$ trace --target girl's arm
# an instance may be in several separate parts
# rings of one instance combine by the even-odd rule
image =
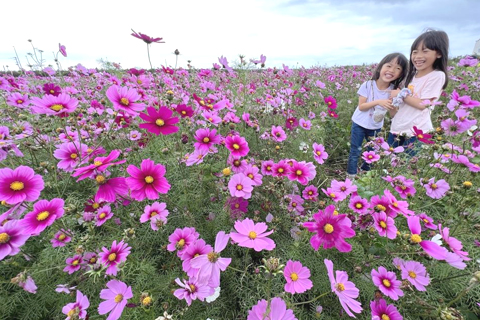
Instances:
[[[421,99],[416,97],[408,96],[404,98],[404,102],[413,107],[420,110],[423,110],[429,107],[429,104],[424,104],[424,101],[426,100],[430,100],[431,102],[436,98],[427,99]]]
[[[358,106],[360,111],[366,111],[376,106],[377,105],[381,106],[386,109],[390,111],[390,110],[395,109],[392,105],[391,100],[389,99],[384,99],[376,100],[369,102],[367,102],[367,98],[362,96],[359,96],[359,104]]]

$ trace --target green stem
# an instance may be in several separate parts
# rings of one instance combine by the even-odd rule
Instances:
[[[321,294],[318,296],[308,301],[302,302],[300,302],[292,304],[293,306],[307,304],[314,302],[322,297],[326,295],[331,292],[326,292],[322,294]]]

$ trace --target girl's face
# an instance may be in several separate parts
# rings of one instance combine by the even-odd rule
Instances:
[[[424,75],[432,71],[433,71],[433,65],[437,58],[440,58],[441,56],[437,51],[429,49],[424,46],[422,41],[417,48],[413,50],[410,57],[413,64],[417,71],[417,75]]]
[[[385,63],[382,67],[380,71],[380,75],[379,79],[386,83],[390,83],[394,81],[399,78],[402,74],[403,70],[401,66],[398,64],[397,59],[392,60],[392,61]]]

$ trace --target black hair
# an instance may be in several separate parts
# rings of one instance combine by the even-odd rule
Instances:
[[[399,65],[401,66],[402,70],[401,74],[399,78],[391,82],[392,85],[393,83],[394,89],[397,89],[402,81],[404,80],[407,73],[408,63],[408,59],[401,53],[395,52],[397,53],[393,53],[389,54],[382,59],[377,66],[371,80],[378,80],[380,77],[380,72],[384,64],[389,63],[395,60],[396,60]]]
[[[411,47],[410,56],[409,69],[407,77],[405,86],[407,86],[412,80],[416,73],[411,57],[412,52],[417,49],[420,44],[425,48],[435,51],[442,56],[436,59],[433,65],[434,70],[444,71],[445,75],[445,82],[442,89],[446,88],[448,84],[448,75],[447,70],[448,62],[449,40],[448,35],[444,31],[438,30],[428,29],[418,37],[413,43]]]

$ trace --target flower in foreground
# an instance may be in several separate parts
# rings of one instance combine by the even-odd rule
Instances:
[[[415,126],[413,127],[414,135],[419,141],[428,144],[433,144],[436,142],[432,140],[431,141],[432,135],[425,133],[420,129],[419,129]]]
[[[166,171],[165,167],[161,164],[155,164],[153,160],[148,159],[144,159],[141,164],[140,169],[133,165],[128,165],[127,171],[131,177],[126,178],[126,182],[131,190],[131,197],[137,201],[141,201],[147,198],[151,200],[158,199],[159,197],[159,193],[165,194],[170,190],[170,185],[164,176]]]
[[[171,252],[177,250],[177,256],[181,258],[186,249],[198,239],[199,235],[193,227],[186,227],[182,229],[177,228],[169,237],[168,239],[170,243],[167,246],[167,250]]]
[[[275,297],[270,301],[270,305],[265,299],[260,300],[256,305],[252,307],[248,314],[247,320],[267,320],[265,319],[274,320],[297,320],[292,310],[287,308],[286,304],[281,298]]]
[[[55,220],[63,216],[64,212],[64,200],[59,198],[55,198],[50,201],[46,200],[41,200],[35,203],[33,207],[33,211],[27,213],[23,219],[20,223],[23,228],[24,228],[23,232],[31,234],[36,235],[40,233],[55,222]]]
[[[313,285],[311,280],[309,279],[310,275],[310,270],[302,265],[299,261],[288,260],[284,269],[284,273],[283,274],[287,282],[285,285],[284,290],[292,294],[297,293],[302,293],[310,289]]]
[[[23,232],[23,227],[20,226],[17,220],[12,220],[2,225],[0,222],[0,261],[4,259],[7,256],[14,256],[20,251],[20,247],[23,246],[30,236],[30,235]]]
[[[355,236],[355,232],[352,228],[352,221],[344,214],[334,215],[335,208],[333,205],[329,205],[324,211],[321,210],[313,215],[315,222],[307,222],[303,223],[303,227],[307,228],[311,232],[317,233],[311,237],[310,242],[313,248],[317,251],[321,245],[325,249],[336,247],[341,252],[347,252],[351,251],[352,246],[343,239]]]
[[[344,271],[336,270],[336,274],[334,277],[333,268],[333,261],[324,258],[324,262],[326,266],[328,275],[331,285],[331,289],[338,297],[343,308],[350,317],[355,317],[352,311],[359,314],[362,310],[361,303],[355,300],[359,295],[359,291],[355,284],[348,280],[348,274]]]
[[[401,273],[402,279],[406,279],[420,291],[426,291],[425,285],[426,287],[430,282],[429,274],[428,274],[424,265],[419,262],[413,261],[405,261],[401,266]]]
[[[425,251],[427,253],[435,259],[440,260],[445,260],[448,252],[445,248],[432,241],[427,240],[423,240],[420,235],[422,230],[421,229],[420,218],[417,216],[408,216],[407,221],[408,225],[411,232],[411,236],[410,238],[411,242],[415,244],[419,244]]]
[[[150,221],[151,227],[153,230],[158,231],[160,225],[163,225],[167,223],[167,217],[169,212],[166,208],[166,204],[164,203],[155,202],[151,205],[147,205],[144,210],[144,214],[140,218],[140,222],[143,223]]]
[[[46,95],[42,98],[37,97],[33,97],[32,100],[33,105],[31,108],[32,113],[37,114],[56,115],[61,117],[65,117],[69,114],[75,111],[78,105],[78,100],[75,98],[71,98],[68,94],[62,93],[57,96],[51,95]]]
[[[326,159],[328,158],[328,154],[325,150],[324,146],[321,144],[313,143],[312,149],[314,157],[314,158],[319,164],[323,164]]]
[[[145,103],[137,103],[135,102],[141,98],[136,89],[125,87],[121,87],[117,85],[113,85],[106,91],[106,95],[113,104],[113,108],[118,111],[123,111],[128,114],[134,116],[145,109]]]
[[[118,280],[113,279],[109,281],[106,285],[108,289],[103,289],[100,293],[100,298],[106,300],[106,301],[101,302],[98,308],[98,314],[103,315],[110,312],[110,313],[106,320],[114,320],[119,319],[127,303],[127,300],[133,297],[132,289],[124,283]]]
[[[183,280],[183,282],[177,277],[175,281],[181,288],[174,291],[174,295],[179,299],[185,299],[189,307],[193,300],[199,299],[200,301],[204,301],[206,297],[211,296],[214,292],[214,288],[211,287],[204,283],[197,281],[196,277],[192,277],[188,280]]]
[[[202,239],[197,239],[195,242],[188,246],[180,258],[183,260],[182,264],[182,268],[185,273],[190,277],[192,277],[196,275],[199,270],[191,267],[191,260],[197,256],[204,254],[208,254],[208,253],[213,251],[213,248],[209,245]]]
[[[435,182],[435,178],[431,178],[427,183],[423,185],[426,190],[426,195],[434,199],[439,199],[443,197],[444,197],[448,190],[450,190],[450,185],[443,179],[441,179]]]
[[[298,181],[300,184],[305,185],[314,178],[315,178],[316,174],[315,166],[310,162],[301,161],[301,162],[294,161],[289,173],[288,178],[292,181]]]
[[[373,317],[378,317],[378,320],[382,320],[386,319],[391,320],[403,320],[403,318],[394,305],[387,305],[386,301],[383,299],[381,299],[377,301],[371,301],[370,305],[372,317],[373,320],[375,318]]]
[[[33,201],[37,200],[41,192],[44,188],[44,182],[41,176],[35,173],[32,168],[25,166],[19,166],[13,170],[9,168],[4,168],[0,169],[0,200],[4,201],[8,204],[14,205],[23,201]]]
[[[126,260],[127,257],[130,253],[131,247],[128,247],[128,244],[121,241],[117,244],[116,240],[114,240],[110,250],[105,247],[102,248],[102,252],[99,253],[100,261],[103,266],[107,267],[106,274],[116,276],[118,269],[118,265]]]
[[[147,45],[153,43],[165,43],[164,41],[160,41],[164,39],[162,38],[154,38],[139,32],[138,33],[131,29],[133,33],[131,35],[135,37],[144,41]]]
[[[399,297],[404,295],[403,291],[400,289],[401,281],[397,280],[395,273],[391,271],[387,271],[383,266],[380,266],[378,270],[372,269],[371,274],[373,283],[379,288],[381,292],[389,297],[394,300],[398,300]]]
[[[139,115],[142,120],[147,121],[144,123],[140,123],[138,127],[145,129],[149,132],[159,135],[159,134],[166,135],[172,134],[178,131],[179,127],[175,126],[179,121],[179,117],[172,117],[173,112],[169,108],[162,106],[157,110],[153,107],[147,107],[147,114],[143,113]]]
[[[225,140],[225,145],[227,149],[231,151],[231,155],[235,157],[240,157],[245,156],[249,153],[249,148],[248,143],[244,137],[238,136],[228,136]]]
[[[87,310],[90,304],[87,296],[83,295],[82,291],[77,290],[76,297],[76,302],[72,303],[69,303],[62,308],[62,314],[63,312],[67,316],[66,320],[81,319],[85,319],[87,315],[86,308]]]
[[[251,197],[251,193],[253,189],[253,180],[249,178],[249,177],[242,173],[238,173],[234,175],[233,175],[230,180],[228,184],[228,186],[231,196],[241,198],[248,199]]]
[[[267,229],[267,225],[262,222],[255,224],[253,220],[247,218],[242,221],[236,221],[234,227],[237,232],[231,232],[229,237],[241,247],[252,248],[258,252],[264,250],[270,251],[274,249],[276,245],[274,241],[266,237],[274,231],[265,232]]]

